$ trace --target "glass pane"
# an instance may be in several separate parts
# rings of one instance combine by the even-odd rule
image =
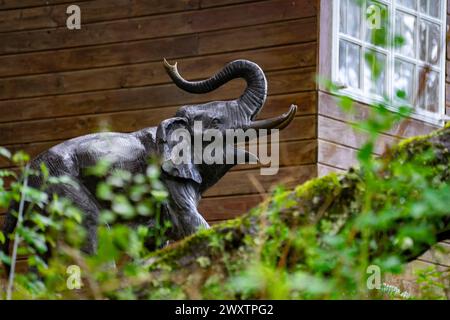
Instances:
[[[436,24],[429,22],[425,21],[421,21],[419,29],[419,37],[420,41],[419,48],[419,57],[422,61],[431,63],[432,64],[439,64],[440,44],[440,26]]]
[[[419,6],[420,12],[438,18],[440,17],[440,13],[441,1],[443,0],[420,0],[419,2]]]
[[[422,68],[419,71],[419,87],[421,84],[422,79],[426,76],[425,86],[423,92],[422,96],[419,98],[418,105],[419,108],[432,112],[437,113],[439,108],[439,73],[434,71],[426,70]]]
[[[421,13],[427,14],[428,12],[428,1],[426,0],[419,0],[419,9]]]
[[[405,93],[405,97],[408,102],[412,103],[413,99],[413,95],[414,89],[413,90],[414,79],[414,65],[410,63],[399,60],[396,59],[395,64],[394,87],[394,94],[396,95],[398,91],[402,91]]]
[[[340,40],[339,57],[339,81],[344,85],[355,88],[360,88],[360,46],[354,44],[344,40]]]
[[[403,38],[404,42],[397,50],[401,53],[407,56],[411,57],[415,57],[415,39],[416,19],[414,16],[404,13],[397,11],[396,14],[396,36],[400,36]]]
[[[366,33],[365,40],[368,42],[381,47],[386,47],[387,43],[388,31],[388,13],[387,6],[370,0],[367,4],[366,14],[367,18],[366,29]]]
[[[440,56],[439,58],[440,52],[440,26],[436,24],[432,23],[429,23],[428,26],[428,59],[427,61],[432,64],[438,64],[439,62]]]
[[[438,108],[439,94],[439,75],[437,72],[431,71],[428,75],[426,91],[426,102],[425,109],[431,112],[438,112],[439,106]]]
[[[442,0],[433,0],[431,1],[429,0],[429,14],[434,17],[438,18],[440,17],[440,13],[441,3]]]
[[[359,39],[360,38],[361,20],[361,7],[357,4],[356,0],[342,0],[340,7],[340,32],[350,35]]]
[[[397,0],[397,3],[406,7],[412,9],[416,10],[416,0]]]
[[[427,39],[428,27],[426,22],[422,20],[419,26],[419,59],[423,61],[427,61],[427,43],[428,43]]]
[[[364,75],[364,91],[370,93],[382,96],[385,94],[386,90],[385,86],[386,80],[386,57],[384,54],[371,50],[366,50],[365,54]]]

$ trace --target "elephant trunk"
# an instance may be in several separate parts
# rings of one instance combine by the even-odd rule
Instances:
[[[247,82],[247,87],[244,92],[237,101],[238,105],[251,120],[255,118],[265,102],[267,94],[267,82],[263,70],[256,64],[247,60],[236,60],[227,64],[223,69],[210,78],[202,81],[187,81],[180,75],[177,68],[177,64],[171,65],[164,59],[164,65],[169,75],[178,87],[188,92],[197,94],[210,92],[218,88],[224,84],[236,78],[242,78]]]

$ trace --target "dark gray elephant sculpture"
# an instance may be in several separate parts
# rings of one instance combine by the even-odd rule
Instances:
[[[217,182],[235,164],[215,164],[211,165],[190,163],[175,165],[170,156],[174,144],[169,135],[178,128],[184,128],[193,134],[193,123],[197,120],[202,121],[203,129],[214,128],[222,131],[227,129],[270,128],[282,129],[292,121],[297,107],[292,105],[290,111],[276,118],[256,121],[254,119],[265,103],[267,92],[267,83],[264,73],[258,65],[246,60],[237,60],[228,64],[219,72],[207,80],[192,82],[185,80],[178,72],[176,64],[172,66],[164,60],[164,65],[169,75],[178,87],[188,92],[199,94],[210,92],[235,78],[242,78],[246,80],[247,86],[243,94],[237,99],[229,101],[216,101],[198,105],[190,105],[181,107],[172,118],[163,121],[156,127],[151,127],[130,133],[96,133],[74,138],[53,147],[31,161],[31,168],[39,168],[42,162],[48,167],[50,175],[55,176],[67,175],[79,184],[79,190],[69,185],[57,185],[48,191],[69,199],[85,213],[83,223],[87,231],[87,240],[84,249],[87,253],[94,253],[96,249],[96,233],[101,206],[94,195],[96,182],[89,181],[83,174],[84,169],[93,166],[99,159],[106,158],[112,165],[112,169],[123,169],[135,173],[145,172],[150,157],[159,157],[163,160],[161,178],[169,192],[170,198],[163,211],[163,218],[171,221],[172,226],[168,235],[170,239],[177,240],[193,233],[200,227],[208,227],[207,222],[197,210],[197,205],[203,193]],[[9,212],[3,230],[5,235],[12,233],[17,222],[15,217]],[[41,182],[38,177],[30,177],[29,185],[38,188]]]

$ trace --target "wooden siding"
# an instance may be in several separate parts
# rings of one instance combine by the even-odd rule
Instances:
[[[317,99],[314,81],[317,57],[316,7],[314,1],[300,0],[169,0],[162,1],[112,0],[76,1],[81,9],[82,30],[69,30],[65,27],[67,7],[72,1],[6,0],[0,2],[0,144],[12,150],[22,149],[33,156],[66,139],[101,130],[128,132],[155,125],[174,114],[179,106],[238,97],[245,87],[242,81],[233,81],[211,94],[193,95],[180,91],[165,73],[161,62],[164,57],[179,64],[180,71],[187,79],[200,79],[210,76],[228,62],[240,58],[253,60],[265,70],[268,78],[269,96],[261,117],[273,116],[286,111],[291,103],[297,103],[300,108],[295,120],[281,135],[280,172],[275,176],[260,176],[257,166],[238,166],[206,194],[200,205],[200,210],[210,222],[231,218],[243,213],[259,202],[264,193],[278,183],[295,184],[316,176],[317,149],[316,132],[317,119],[316,114]],[[13,168],[10,163],[1,159],[0,168]],[[259,181],[258,186],[251,182],[251,175]]]

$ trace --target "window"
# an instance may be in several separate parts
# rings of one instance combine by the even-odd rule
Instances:
[[[362,102],[371,102],[386,97],[395,104],[401,104],[403,99],[414,105],[414,117],[436,123],[442,122],[445,106],[445,45],[446,23],[446,0],[334,0],[333,35],[333,80],[341,84],[345,93]],[[424,93],[417,102],[415,95],[426,74],[426,84]],[[405,96],[397,97],[397,91],[403,92]]]

